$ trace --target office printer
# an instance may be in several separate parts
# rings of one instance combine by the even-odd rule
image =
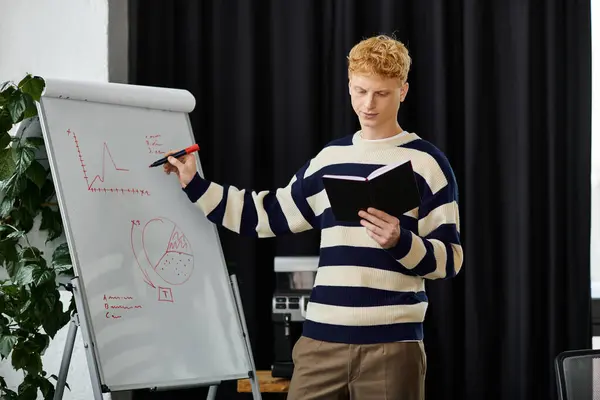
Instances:
[[[274,333],[274,362],[272,366],[272,377],[291,378],[293,372],[292,349],[302,332],[302,326],[310,296],[313,287],[318,266],[319,257],[274,257],[274,269],[276,277],[276,285],[272,301],[272,317]]]

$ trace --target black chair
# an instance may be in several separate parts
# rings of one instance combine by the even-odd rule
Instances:
[[[586,350],[571,350],[560,353],[555,360],[555,367],[558,392],[558,398],[561,400],[600,400],[600,350],[584,349]]]

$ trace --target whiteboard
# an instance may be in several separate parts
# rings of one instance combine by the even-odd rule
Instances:
[[[195,143],[188,115],[196,105],[193,97],[188,91],[98,82],[80,82],[46,79],[46,89],[40,101],[40,119],[68,242],[85,309],[78,312],[82,323],[86,323],[92,341],[101,383],[111,391],[209,384],[232,379],[247,378],[252,369],[235,301],[216,228],[186,196],[174,175],[167,176],[160,167],[151,169],[148,165],[172,149],[180,149]],[[198,171],[202,174],[198,156]]]

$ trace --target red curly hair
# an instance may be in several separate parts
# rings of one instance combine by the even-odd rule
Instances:
[[[361,41],[352,48],[348,56],[348,74],[356,74],[375,75],[386,78],[398,78],[402,84],[406,82],[412,61],[407,49],[404,44],[397,40],[386,35],[378,35]]]

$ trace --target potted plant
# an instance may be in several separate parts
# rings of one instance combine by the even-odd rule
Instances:
[[[62,275],[72,276],[72,269],[67,242],[55,247],[51,255],[47,255],[30,241],[32,233],[41,232],[48,234],[44,245],[56,240],[62,235],[63,227],[49,168],[36,159],[36,154],[45,152],[43,137],[29,137],[23,134],[10,135],[10,131],[19,124],[35,121],[37,117],[37,105],[45,85],[43,78],[27,74],[18,84],[8,81],[0,86],[0,264],[4,267],[6,279],[0,280],[0,360],[9,358],[13,369],[23,372],[23,379],[14,392],[8,389],[5,380],[0,375],[0,398],[5,399],[35,400],[40,392],[45,399],[52,399],[55,389],[52,379],[57,380],[56,375],[48,375],[43,366],[42,357],[51,340],[60,329],[68,323],[75,308],[73,298],[66,311],[60,297],[58,277]],[[39,220],[39,229],[33,229],[35,222]]]

